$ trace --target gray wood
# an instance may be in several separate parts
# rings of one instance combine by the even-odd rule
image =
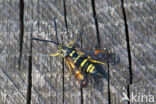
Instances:
[[[27,81],[25,80],[27,76],[27,71],[26,67],[23,67],[24,64],[26,66],[24,61],[21,61],[21,66],[22,70],[21,71],[18,67],[19,53],[19,33],[20,29],[19,14],[19,0],[1,0],[0,3],[0,46],[0,93],[0,102],[1,104],[18,103],[16,104],[25,103],[26,101],[26,97]],[[21,57],[24,58],[24,56]]]
[[[95,7],[98,23],[100,40],[98,42],[96,27],[93,15],[91,0],[65,0],[68,34],[67,31],[64,19],[64,7],[63,0],[24,0],[24,28],[23,47],[20,66],[20,70],[18,65],[20,52],[20,15],[19,17],[20,11],[19,0],[1,0],[0,3],[0,57],[0,104],[7,104],[13,103],[17,104],[26,103],[27,90],[28,84],[27,84],[29,65],[30,48],[31,36],[41,39],[54,40],[56,41],[56,37],[54,27],[54,21],[55,16],[58,27],[58,32],[59,42],[67,44],[75,39],[76,41],[81,47],[86,48],[96,49],[100,43],[100,49],[104,50],[106,47],[110,53],[112,52],[120,56],[120,62],[115,65],[110,64],[109,69],[110,75],[109,79],[110,86],[110,90],[108,88],[108,79],[103,79],[97,80],[98,84],[91,78],[87,88],[85,88],[81,91],[80,83],[73,76],[67,77],[69,71],[65,61],[63,65],[62,56],[54,57],[50,57],[49,53],[55,53],[57,49],[54,44],[34,41],[32,43],[32,82],[31,103],[34,104],[59,104],[63,103],[68,104],[77,104],[81,103],[88,104],[101,103],[108,104],[111,101],[112,104],[125,104],[128,102],[122,99],[127,93],[127,86],[129,83],[129,71],[127,47],[123,14],[120,0],[114,1],[95,0]],[[154,0],[134,1],[128,0],[124,0],[124,6],[126,11],[132,60],[133,82],[129,89],[130,95],[130,100],[132,100],[132,94],[143,94],[148,96],[151,95],[156,97],[156,82],[155,59],[156,55],[155,50],[156,45],[155,41],[156,27],[155,15],[156,13],[155,9],[156,5]],[[108,71],[108,66],[103,66],[104,70]],[[143,104],[150,103],[145,101],[145,98]],[[110,100],[109,102],[109,93],[110,92]]]
[[[58,103],[62,103],[63,99],[63,84],[62,80],[63,76],[62,71],[62,61],[61,57],[50,57],[49,55],[50,53],[54,53],[58,50],[57,49],[54,44],[41,42],[33,41],[32,44],[33,45],[32,50],[32,99],[32,103],[39,104],[43,103],[45,104]],[[37,1],[28,0],[26,1],[25,2],[24,16],[25,26],[25,38],[27,42],[25,45],[25,49],[29,51],[30,37],[32,33],[32,37],[33,37],[46,40],[56,40],[55,36],[54,25],[54,17],[57,17],[58,30],[59,38],[60,40],[62,27],[63,21],[62,23],[63,17],[63,11],[62,13],[63,8],[62,1],[58,2],[50,1],[48,2],[43,0]]]
[[[151,95],[155,97],[156,97],[156,78],[155,61],[156,57],[155,48],[156,44],[155,43],[156,35],[155,37],[156,32],[155,27],[156,29],[156,23],[155,18],[156,10],[155,5],[156,7],[155,1],[151,0],[145,1],[139,1],[133,2],[129,0],[127,1],[126,1],[125,5],[127,16],[128,25],[130,40],[131,49],[132,59],[133,79],[133,83],[131,86],[130,91],[131,89],[131,94],[135,95],[139,93],[142,95],[144,95],[143,94],[148,96]],[[146,104],[151,102],[147,101],[147,103],[144,97],[143,102],[143,104]],[[149,96],[148,99],[149,100]]]
[[[125,35],[123,15],[122,14],[121,1],[109,1],[97,0],[96,3],[96,7],[97,15],[99,23],[100,39],[101,45],[101,49],[107,48],[106,49],[110,52],[108,53],[113,53],[119,56],[120,57],[120,61],[118,64],[115,60],[112,62],[116,64],[114,66],[111,61],[109,64],[109,74],[110,92],[110,103],[115,104],[119,104],[123,103],[125,104],[128,102],[123,100],[122,101],[123,95],[123,93],[127,94],[127,85],[129,81],[129,71],[128,66],[129,66],[128,62],[127,49],[126,35]],[[109,60],[111,60],[110,58]]]
[[[86,0],[84,1],[71,0],[67,0],[66,4],[67,12],[67,19],[69,31],[70,35],[72,31],[73,36],[74,34],[73,39],[78,40],[77,43],[78,41],[79,46],[83,47],[84,48],[88,48],[95,49],[95,48],[97,45],[97,37],[95,28],[94,19],[92,14],[92,10],[91,1]],[[107,89],[106,85],[102,86],[102,93],[99,89],[95,89],[96,84],[95,86],[94,84],[90,82],[87,88],[83,88],[83,89],[82,93],[79,89],[79,93],[75,92],[76,96],[77,94],[77,99],[70,99],[72,100],[76,103],[80,103],[80,102],[85,104],[96,103],[106,103],[107,101]],[[69,93],[73,94],[73,91]],[[75,101],[78,100],[80,101]],[[81,39],[82,37],[82,41]],[[78,86],[77,84],[76,86]]]
[[[67,27],[69,32],[68,32],[67,36],[68,38],[66,40],[66,44],[67,44],[72,41],[75,40],[79,39],[77,38],[80,37],[79,32],[82,30],[80,30],[82,25],[80,21],[79,22],[80,17],[81,17],[79,12],[76,10],[78,10],[77,8],[77,4],[78,4],[76,0],[65,0],[66,13],[68,14],[66,14],[67,20]],[[81,100],[82,92],[80,90],[80,83],[73,77],[75,76],[71,76],[71,77],[65,79],[66,83],[65,81],[66,88],[65,86],[65,99],[67,99],[69,104],[76,103],[74,104],[78,104],[82,102]],[[71,92],[70,90],[68,91],[67,89],[71,89]],[[65,70],[68,69],[67,67]],[[67,71],[66,73],[68,73]]]

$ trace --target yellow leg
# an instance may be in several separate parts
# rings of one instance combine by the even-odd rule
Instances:
[[[72,67],[67,60],[67,64],[69,68],[69,73],[64,76],[69,77],[72,75],[72,71],[71,67]]]
[[[106,63],[95,60],[91,59],[88,60],[95,63],[99,63],[101,64],[108,65]]]
[[[71,69],[72,71],[71,67],[67,61],[67,66],[68,64],[70,74],[72,74],[72,72]]]
[[[75,43],[75,39],[68,44],[69,45],[74,45]]]
[[[84,53],[80,51],[77,52],[81,55],[84,55]]]
[[[60,53],[57,53],[53,54],[49,54],[49,56],[57,56],[62,55]]]

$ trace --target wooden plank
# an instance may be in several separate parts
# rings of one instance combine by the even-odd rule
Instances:
[[[1,104],[16,103],[18,104],[27,102],[26,101],[26,93],[27,83],[25,79],[26,79],[27,70],[26,67],[22,67],[22,70],[19,70],[18,66],[19,56],[19,45],[20,37],[19,39],[20,27],[19,4],[19,0],[13,0],[15,1],[9,0],[1,0],[0,3],[0,32],[1,30],[0,37],[0,60],[0,93],[1,91],[0,98],[0,102]],[[25,61],[21,61],[22,64]]]
[[[79,40],[78,42],[79,46],[81,46],[84,48],[89,48],[94,49],[98,46],[98,42],[95,25],[94,23],[94,19],[92,13],[92,6],[91,1],[85,1],[67,0],[66,4],[67,10],[67,19],[69,32],[72,32],[74,35],[74,39],[78,39]],[[77,101],[74,100],[76,99],[70,99],[75,101],[75,103],[79,103],[81,101],[81,103],[87,104],[90,103],[108,103],[108,95],[107,91],[108,91],[107,87],[107,83],[102,80],[98,80],[100,81],[97,87],[96,83],[92,80],[94,79],[91,79],[89,85],[80,92],[80,96],[78,93],[77,96]],[[82,36],[79,35],[82,34]],[[73,92],[70,93],[73,94]],[[79,89],[78,87],[77,89]],[[79,99],[80,101],[78,101]]]
[[[123,103],[127,103],[123,98],[123,93],[127,94],[127,84],[129,84],[129,76],[127,50],[123,18],[120,1],[95,1],[95,11],[96,11],[99,29],[99,33],[100,41],[98,41],[98,35],[96,30],[91,1],[72,1],[70,0],[66,1],[67,19],[69,35],[67,35],[65,30],[66,30],[64,19],[64,5],[62,0],[52,1],[46,1],[42,0],[38,1],[34,0],[24,1],[25,5],[24,12],[24,31],[25,29],[22,54],[20,66],[21,71],[18,69],[18,65],[20,50],[19,44],[20,40],[19,33],[20,35],[20,25],[19,6],[19,1],[10,1],[0,0],[0,28],[1,32],[0,47],[1,54],[0,63],[0,84],[1,82],[0,91],[0,103],[4,104],[7,103],[17,103],[21,104],[26,102],[27,78],[28,63],[30,54],[29,53],[30,49],[31,35],[43,39],[55,40],[54,26],[53,21],[54,17],[57,17],[59,40],[62,41],[62,36],[64,43],[67,43],[74,39],[79,39],[80,35],[79,35],[82,31],[82,36],[78,43],[83,47],[96,48],[100,45],[101,49],[107,48],[116,54],[120,55],[120,63],[114,66],[114,65],[109,64],[110,78],[110,91],[108,88],[108,82],[106,79],[102,79],[99,84],[95,86],[94,81],[90,83],[88,87],[82,90],[80,88],[79,83],[75,81],[74,77],[67,77],[62,74],[68,74],[68,66],[63,67],[62,57],[49,57],[49,53],[53,53],[58,49],[52,44],[33,41],[33,54],[32,58],[33,70],[32,79],[33,83],[32,92],[32,103],[89,103],[114,103],[118,104]],[[146,0],[144,1],[125,1],[124,5],[126,9],[132,57],[133,81],[129,91],[131,99],[132,101],[132,95],[140,94],[140,96],[147,95],[147,102],[145,97],[141,103],[149,103],[149,95],[156,96],[156,92],[155,83],[156,83],[155,76],[156,73],[155,68],[155,34],[156,33],[155,26],[155,0]],[[62,71],[64,67],[65,72]],[[134,103],[139,102],[135,100]]]
[[[66,44],[67,44],[75,39],[76,41],[78,34],[75,33],[77,32],[82,30],[79,30],[81,26],[81,23],[79,23],[79,20],[76,20],[80,18],[79,13],[76,13],[77,10],[74,7],[76,6],[72,3],[70,2],[75,2],[75,0],[71,1],[72,0],[63,0],[66,2],[64,2],[66,13],[67,26],[68,34],[65,35],[67,35],[66,38],[64,34],[64,38]],[[65,80],[65,89],[64,91],[65,95],[64,97],[68,104],[74,104],[72,103],[77,104],[82,103],[81,98],[82,94],[80,90],[80,84],[76,79],[74,76],[69,76],[71,77],[66,77]],[[68,67],[65,67],[65,73],[69,73]]]
[[[130,75],[129,74],[129,68],[128,59],[127,46],[125,31],[124,29],[125,29],[124,23],[122,10],[121,5],[121,1],[117,0],[118,1],[106,1],[98,0],[95,2],[96,4],[97,17],[99,22],[100,40],[101,47],[102,49],[106,48],[110,53],[112,53],[116,54],[116,60],[115,58],[112,62],[113,57],[112,59],[109,59],[109,68],[108,66],[109,72],[109,89],[110,89],[108,93],[109,93],[108,100],[109,98],[109,103],[116,104],[125,104],[128,102],[123,100],[122,101],[123,95],[123,93],[127,94],[127,83],[128,85]],[[119,57],[120,61],[118,59]]]
[[[143,104],[152,103],[152,98],[150,97],[149,99],[149,96],[153,96],[156,97],[156,82],[155,77],[156,73],[155,66],[155,60],[156,56],[155,49],[156,44],[155,43],[155,36],[156,32],[155,27],[156,22],[155,21],[155,15],[156,11],[155,10],[155,5],[156,7],[155,1],[152,0],[138,1],[133,2],[129,0],[128,0],[125,2],[125,6],[127,17],[127,18],[129,33],[131,49],[132,58],[133,78],[133,85],[131,85],[130,92],[131,98],[131,102],[139,102]],[[132,99],[132,93],[135,97],[136,94],[136,99]],[[144,96],[144,95],[148,97],[146,99],[145,96],[142,100],[142,96]],[[139,98],[140,95],[140,100]]]
[[[55,53],[57,49],[54,44],[34,41],[32,43],[33,47],[32,48],[32,103],[43,103],[47,104],[56,103],[62,103],[63,99],[63,82],[62,65],[62,61],[61,57],[50,57],[49,54],[51,53]],[[63,11],[63,1],[47,1],[49,2],[42,0],[38,1],[34,0],[29,0],[25,1],[24,17],[25,25],[25,32],[24,36],[25,41],[25,45],[24,45],[26,53],[30,51],[29,50],[30,46],[29,45],[31,40],[30,37],[32,33],[32,37],[35,37],[41,39],[53,40],[55,41],[56,40],[55,36],[54,25],[54,21],[53,21],[56,16],[57,20],[59,38],[60,42],[61,40],[61,36],[63,33],[59,30],[63,30]]]

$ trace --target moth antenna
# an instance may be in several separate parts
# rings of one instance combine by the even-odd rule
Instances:
[[[59,44],[58,36],[57,31],[57,26],[56,22],[56,18],[55,16],[54,21],[55,31],[57,43]]]
[[[50,42],[55,44],[56,45],[60,45],[56,42],[51,40],[44,40],[36,38],[32,38],[32,40],[41,41],[46,42]]]

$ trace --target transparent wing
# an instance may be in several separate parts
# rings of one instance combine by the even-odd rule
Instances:
[[[120,59],[120,56],[114,53],[110,53],[106,50],[99,50],[84,48],[74,47],[74,49],[78,51],[79,54],[87,58],[93,62],[104,64],[106,64],[108,61],[109,59],[109,62],[115,64],[119,63]]]
[[[98,50],[92,49],[83,48],[75,47],[75,51],[76,49],[79,53],[80,54],[84,56],[89,56],[87,57],[95,60],[101,61],[108,60],[106,59],[110,56],[109,55],[108,51],[104,50],[106,51],[102,50]]]

